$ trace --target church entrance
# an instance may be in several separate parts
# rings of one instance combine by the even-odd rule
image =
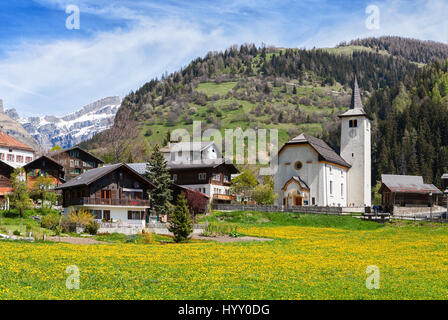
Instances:
[[[303,206],[303,197],[301,196],[295,196],[294,199],[294,205],[297,206]]]

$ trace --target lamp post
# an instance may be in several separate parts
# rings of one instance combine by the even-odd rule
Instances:
[[[446,220],[448,220],[448,187],[444,192],[445,195],[447,199],[447,211],[445,217]]]
[[[430,201],[430,218],[431,222],[433,221],[432,210],[432,197],[433,193],[431,192],[429,193]]]

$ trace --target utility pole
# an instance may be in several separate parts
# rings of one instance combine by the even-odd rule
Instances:
[[[431,192],[429,193],[430,201],[430,218],[431,222],[433,221],[432,208],[432,197],[433,193]]]

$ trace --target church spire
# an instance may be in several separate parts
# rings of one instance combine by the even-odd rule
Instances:
[[[352,94],[350,109],[363,109],[363,106],[359,88],[356,75],[355,74],[354,84]]]

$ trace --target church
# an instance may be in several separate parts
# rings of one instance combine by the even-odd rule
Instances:
[[[305,134],[301,134],[283,145],[278,154],[278,169],[274,178],[274,189],[277,196],[278,204],[286,207],[303,206],[367,207],[371,205],[371,119],[364,110],[356,77],[355,78],[351,102],[349,110],[339,116],[341,120],[341,150],[340,155],[321,139]]]

